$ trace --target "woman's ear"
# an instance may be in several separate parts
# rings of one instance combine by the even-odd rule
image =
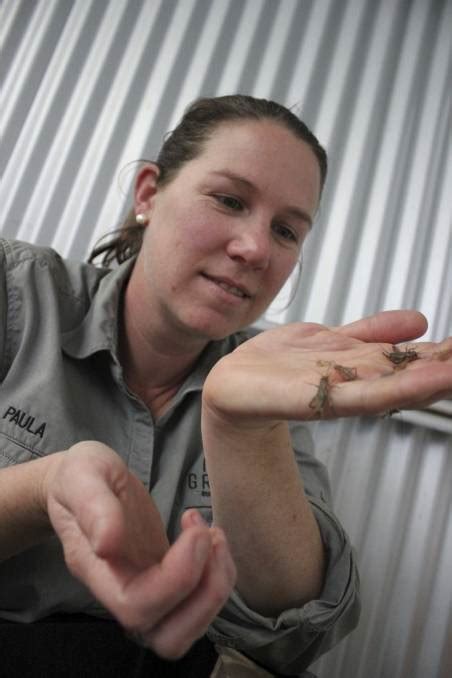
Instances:
[[[143,167],[142,167],[136,176],[134,194],[134,209],[136,214],[140,213],[149,217],[152,206],[153,199],[157,191],[157,183],[160,172],[159,167],[154,163],[148,163]]]

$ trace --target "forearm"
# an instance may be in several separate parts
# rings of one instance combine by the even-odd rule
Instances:
[[[234,427],[204,407],[203,420],[203,437],[206,461],[211,489],[214,520],[226,533],[238,571],[237,588],[250,607],[264,614],[275,614],[286,608],[300,605],[318,596],[322,588],[324,568],[324,551],[317,523],[304,491],[292,448],[287,423],[281,422],[272,426],[265,421],[262,426],[251,428],[242,425]]]
[[[40,459],[9,467],[0,470],[0,562],[44,540],[54,533],[46,511],[44,491],[45,481],[52,467],[58,460],[57,455],[50,455]]]

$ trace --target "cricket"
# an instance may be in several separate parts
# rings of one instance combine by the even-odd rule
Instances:
[[[335,363],[333,367],[335,371],[339,374],[344,381],[352,381],[357,379],[357,369],[353,367],[349,367],[345,366]]]
[[[330,385],[328,376],[322,376],[318,385],[316,394],[309,403],[309,407],[314,410],[315,415],[322,417],[326,407],[331,405],[329,394],[330,389]]]
[[[328,375],[321,377],[317,389],[317,394],[310,400],[309,407],[314,410],[315,415],[322,417],[327,407],[331,407],[332,405],[330,398],[331,383]],[[332,367],[337,373],[343,381],[352,381],[357,379],[357,369],[354,367],[350,367],[328,361],[317,361],[318,366],[323,366]]]
[[[397,346],[393,345],[393,351],[388,353],[384,351],[383,355],[391,361],[397,370],[403,369],[411,362],[419,358],[418,351],[411,349],[407,349],[403,351],[399,350]]]

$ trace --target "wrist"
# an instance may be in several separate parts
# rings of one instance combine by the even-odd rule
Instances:
[[[48,499],[51,488],[62,461],[64,452],[58,452],[51,454],[40,460],[41,466],[42,464],[41,472],[38,476],[39,480],[36,485],[35,501],[37,509],[41,515],[43,520],[50,525],[50,521],[48,513]]]
[[[262,458],[263,453],[267,459],[283,447],[291,446],[291,441],[288,423],[284,421],[254,417],[227,415],[203,405],[201,420],[201,429],[206,459],[212,456],[238,454],[242,460],[246,458],[257,454]]]
[[[226,435],[245,435],[248,433],[252,435],[267,434],[280,425],[284,425],[285,422],[272,418],[267,418],[251,411],[246,412],[236,411],[228,411],[218,406],[213,402],[203,397],[202,401],[201,418],[201,423],[203,428],[215,429],[219,434]]]

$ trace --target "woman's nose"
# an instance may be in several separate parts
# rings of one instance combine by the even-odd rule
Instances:
[[[235,231],[228,243],[227,250],[229,256],[233,259],[238,259],[252,267],[258,269],[266,269],[269,263],[271,250],[271,234],[268,228],[261,224],[251,224],[242,222]]]

